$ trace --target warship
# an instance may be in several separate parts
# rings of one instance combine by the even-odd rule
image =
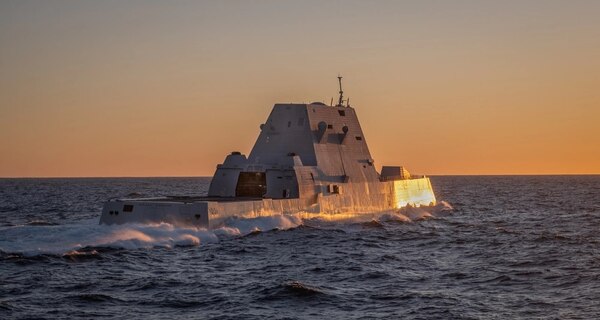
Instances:
[[[173,196],[149,198],[133,198],[113,199],[105,202],[100,219],[100,224],[114,224],[137,223],[148,224],[167,223],[176,226],[214,229],[221,226],[230,218],[253,218],[277,215],[295,215],[303,219],[319,218],[330,220],[339,220],[359,218],[371,219],[386,213],[393,213],[405,207],[433,206],[437,202],[428,177],[411,175],[403,166],[382,166],[381,173],[377,171],[355,110],[344,97],[342,86],[342,77],[338,77],[339,87],[339,97],[337,103],[326,104],[321,102],[295,104],[275,104],[265,123],[260,125],[260,133],[249,155],[235,151],[226,156],[222,164],[217,165],[209,187],[208,194],[204,196]]]

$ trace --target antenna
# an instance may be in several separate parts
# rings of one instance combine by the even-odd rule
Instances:
[[[339,87],[340,88],[339,95],[338,105],[336,106],[343,106],[343,98],[342,81],[342,76],[338,75]]]

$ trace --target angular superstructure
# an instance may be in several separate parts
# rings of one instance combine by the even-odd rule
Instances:
[[[165,223],[212,228],[220,226],[226,218],[235,217],[247,218],[280,214],[295,214],[305,218],[317,216],[328,219],[344,219],[358,216],[371,217],[406,206],[434,205],[436,201],[428,177],[412,177],[404,167],[383,167],[381,174],[377,172],[354,108],[343,104],[340,87],[340,103],[333,107],[322,103],[302,104],[275,104],[266,122],[260,126],[260,134],[248,157],[238,151],[227,155],[223,163],[218,165],[210,185],[208,195],[203,197],[174,197],[143,199],[123,199],[106,202],[100,221],[101,224],[141,223]]]
[[[322,188],[332,184],[373,182],[379,179],[354,109],[349,107],[331,107],[318,103],[313,104],[276,104],[266,122],[261,125],[261,132],[248,158],[238,153],[233,153],[226,158],[223,164],[218,166],[210,187],[208,196],[230,197],[249,196],[243,192],[248,188],[235,188],[252,181],[250,173],[258,173],[265,176],[255,181],[266,180],[266,189],[263,194],[253,193],[251,194],[271,198],[310,198],[323,191]]]

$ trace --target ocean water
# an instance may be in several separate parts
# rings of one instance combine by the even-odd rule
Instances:
[[[600,318],[600,176],[469,176],[465,177],[431,177],[440,205],[428,210],[411,210],[395,216],[383,216],[376,221],[334,223],[318,220],[303,221],[294,217],[279,217],[230,221],[223,228],[209,231],[154,225],[101,226],[97,225],[103,200],[135,193],[143,195],[205,194],[210,180],[206,178],[27,179],[0,179],[0,319],[72,319],[76,318],[155,319],[323,319],[596,319]]]

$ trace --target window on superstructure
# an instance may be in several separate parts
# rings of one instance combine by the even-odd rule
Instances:
[[[345,111],[343,110],[338,110],[339,115],[341,116],[345,116]]]
[[[357,141],[361,141],[362,139],[362,137],[360,136],[355,136],[355,138]]]
[[[336,185],[333,185],[333,192],[331,193],[339,194],[340,192],[340,186]]]

